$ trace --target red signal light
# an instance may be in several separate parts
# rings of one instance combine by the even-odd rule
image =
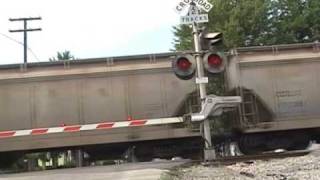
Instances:
[[[211,67],[215,68],[219,68],[223,63],[223,61],[221,57],[215,54],[211,54],[208,58],[208,65]]]
[[[177,67],[182,70],[184,71],[188,70],[191,66],[192,65],[190,61],[186,58],[182,57],[183,58],[178,59],[177,63]]]
[[[224,71],[226,64],[226,59],[223,53],[219,52],[211,52],[206,54],[205,55],[203,61],[205,69],[209,72],[209,73],[214,74],[220,73]]]
[[[173,71],[178,78],[183,80],[187,80],[192,79],[193,75],[194,76],[196,68],[196,64],[195,60],[193,56],[189,54],[184,54],[186,55],[181,55],[176,57],[172,62],[172,67]]]

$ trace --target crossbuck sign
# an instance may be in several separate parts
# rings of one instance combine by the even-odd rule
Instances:
[[[193,2],[200,8],[205,11],[208,12],[213,8],[213,5],[208,2],[206,1],[208,0],[180,0],[180,1],[176,7],[175,8],[176,12],[180,13],[186,9],[188,6],[189,8],[190,3]]]
[[[181,16],[180,21],[181,24],[187,24],[200,23],[204,23],[209,21],[208,16],[208,14],[201,14],[201,9],[207,12],[209,12],[212,8],[214,6],[205,0],[181,0],[178,4],[175,9],[179,14],[187,8],[189,8],[188,12],[186,16]]]

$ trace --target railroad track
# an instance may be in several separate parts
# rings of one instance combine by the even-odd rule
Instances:
[[[308,154],[312,152],[311,150],[298,150],[300,151],[295,151],[277,152],[273,152],[260,154],[254,155],[244,155],[236,156],[224,157],[220,157],[213,161],[208,162],[204,162],[203,165],[228,165],[241,162],[246,162],[250,163],[255,160],[263,160],[276,159],[280,159],[284,158],[291,157],[303,156]]]

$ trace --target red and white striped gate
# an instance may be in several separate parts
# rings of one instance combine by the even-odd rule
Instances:
[[[127,121],[111,122],[99,123],[95,124],[75,125],[65,126],[59,127],[41,128],[24,130],[20,130],[0,131],[0,138],[8,138],[22,136],[29,136],[42,135],[58,133],[67,133],[84,131],[101,130],[120,128],[130,127],[145,126],[160,125],[167,124],[182,123],[184,118],[180,117],[173,117],[171,118],[150,119],[142,120],[133,120]]]

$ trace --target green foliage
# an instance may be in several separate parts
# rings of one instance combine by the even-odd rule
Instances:
[[[192,29],[188,26],[184,26],[186,25],[179,27],[173,27],[174,29],[174,35],[176,38],[174,40],[175,49],[178,50],[191,50],[192,48],[191,44],[193,43]]]
[[[224,84],[224,79],[223,74],[218,74],[216,75],[208,75],[209,83],[208,82],[206,89],[207,87],[207,94],[214,94],[219,96],[223,96],[224,94],[225,89]]]
[[[62,52],[57,52],[57,53],[56,57],[49,58],[49,61],[58,61],[67,60],[71,60],[75,59],[74,56],[70,53],[71,52],[66,50]]]
[[[222,32],[224,37],[224,45],[226,48],[230,48],[242,46],[254,46],[280,44],[306,42],[312,42],[320,39],[320,0],[226,0],[209,0],[214,6],[209,15],[210,22],[207,25],[209,32]],[[174,44],[175,50],[188,50],[192,49],[192,40],[191,27],[184,25],[180,26],[174,27],[174,33],[175,37]]]
[[[320,39],[320,22],[319,18],[320,12],[320,1],[316,0],[279,0],[271,2],[270,17],[272,23],[273,31],[272,33],[277,36],[273,38],[270,42],[275,44],[284,43],[289,43],[312,42]]]

